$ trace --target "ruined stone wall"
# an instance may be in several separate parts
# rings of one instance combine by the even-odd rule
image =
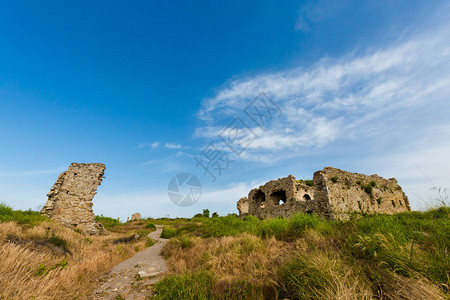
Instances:
[[[99,223],[95,221],[95,216],[92,209],[93,204],[92,200],[96,193],[97,187],[101,184],[105,169],[105,165],[98,163],[84,164],[76,163],[72,163],[68,170],[61,174],[47,195],[48,199],[41,212],[42,213],[66,226],[80,230],[85,233],[93,235],[100,235],[103,231],[103,226]]]
[[[344,219],[355,213],[379,213],[388,214],[410,210],[409,201],[394,178],[387,180],[377,175],[366,176],[366,175],[348,172],[329,167],[315,173],[312,186],[301,180],[296,180],[294,176],[290,175],[288,177],[270,181],[256,189],[251,190],[247,198],[243,198],[238,201],[237,206],[240,216],[251,215],[263,219],[277,217],[289,217],[297,212],[314,213],[332,219]]]
[[[242,198],[238,203],[238,209],[241,216],[248,214],[263,219],[277,217],[288,217],[298,211],[313,212],[318,204],[314,199],[314,189],[302,182],[297,181],[294,176],[290,175],[287,177],[270,181],[256,189],[251,190],[247,198]]]
[[[324,186],[317,186],[317,190],[321,190],[321,198],[329,203],[332,217],[338,219],[347,219],[351,213],[373,214],[375,213],[386,214],[391,214],[411,210],[408,199],[394,178],[389,179],[385,179],[377,175],[366,175],[344,171],[336,168],[328,167],[314,174],[314,181],[318,181],[324,182]],[[326,192],[323,188],[326,187]]]

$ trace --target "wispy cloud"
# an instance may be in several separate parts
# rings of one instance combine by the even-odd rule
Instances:
[[[294,29],[300,31],[307,32],[311,30],[315,23],[320,22],[328,18],[344,8],[349,4],[344,1],[327,1],[326,3],[318,1],[313,2],[305,2],[302,6],[299,12],[299,15],[295,24]]]
[[[302,148],[325,146],[338,140],[356,140],[364,138],[390,140],[412,138],[414,134],[407,128],[428,127],[449,122],[444,116],[444,112],[450,109],[449,97],[450,93],[450,28],[446,25],[428,32],[414,36],[384,48],[360,54],[352,54],[340,59],[333,60],[325,58],[308,68],[296,68],[273,73],[266,73],[248,78],[239,78],[232,81],[226,86],[217,91],[214,97],[204,100],[198,116],[208,124],[195,131],[195,137],[211,137],[223,130],[225,124],[220,122],[240,114],[247,104],[261,92],[267,93],[281,108],[284,113],[281,118],[274,119],[270,126],[263,131],[253,124],[252,129],[259,137],[248,147],[247,160],[269,155],[271,160],[282,158]]]
[[[159,147],[160,146],[160,142],[156,141],[157,142],[147,143],[142,143],[138,145],[139,150],[140,149],[148,147],[155,149]]]
[[[165,143],[164,146],[165,147],[169,149],[180,149],[183,147],[179,144],[173,143]]]

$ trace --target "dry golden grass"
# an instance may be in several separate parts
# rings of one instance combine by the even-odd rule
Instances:
[[[110,270],[112,266],[129,257],[145,247],[145,240],[133,243],[113,245],[112,240],[119,237],[123,237],[123,234],[113,233],[105,236],[87,237],[70,229],[64,227],[54,222],[48,221],[32,227],[26,226],[20,226],[12,222],[0,223],[0,299],[87,299],[95,285],[95,279],[102,274]],[[72,253],[64,253],[63,248],[48,242],[48,238],[54,236],[67,242],[66,248]]]
[[[265,239],[246,233],[234,237],[230,236],[213,238],[185,237],[174,239],[164,248],[163,252],[172,271],[169,276],[178,276],[184,274],[197,274],[202,271],[210,271],[213,275],[213,282],[210,288],[210,298],[215,299],[249,299],[256,298],[273,299],[278,297],[278,291],[286,291],[284,296],[291,299],[334,299],[338,300],[367,299],[444,299],[438,288],[420,276],[416,278],[406,278],[396,274],[380,279],[382,295],[374,287],[372,283],[363,272],[364,268],[355,262],[347,261],[338,246],[334,245],[332,241],[312,230],[307,230],[303,237],[291,242],[280,241],[273,238]],[[242,294],[223,296],[231,289],[235,288],[243,283],[247,296]]]
[[[211,269],[225,277],[230,277],[245,278],[249,280],[268,280],[273,274],[273,268],[279,260],[283,260],[289,256],[289,248],[287,243],[275,240],[274,238],[264,241],[254,235],[248,234],[243,234],[237,237],[226,237],[202,239],[197,237],[189,238],[192,243],[191,246],[183,249],[180,245],[180,241],[176,240],[168,244],[162,253],[168,257],[167,262],[172,267],[174,272],[178,274],[199,269]]]

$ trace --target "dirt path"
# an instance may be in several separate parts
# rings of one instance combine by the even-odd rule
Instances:
[[[110,272],[100,279],[100,286],[93,292],[92,299],[146,299],[151,293],[151,288],[153,284],[157,282],[162,274],[168,270],[166,264],[160,253],[162,248],[168,241],[168,239],[161,239],[162,226],[157,225],[157,229],[148,235],[155,241],[154,245],[115,266]]]

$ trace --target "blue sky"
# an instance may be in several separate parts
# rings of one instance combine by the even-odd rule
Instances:
[[[59,174],[73,162],[101,162],[107,165],[106,176],[94,200],[95,213],[124,218],[138,211],[145,216],[191,216],[205,208],[224,214],[236,212],[236,201],[252,188],[269,180],[293,174],[298,178],[311,178],[314,171],[330,166],[358,172],[397,178],[409,197],[413,209],[422,209],[431,203],[434,196],[427,174],[436,186],[449,187],[450,120],[450,6],[444,1],[277,1],[180,2],[70,1],[17,1],[0,5],[0,200],[18,209],[36,208],[45,203],[47,193]],[[203,193],[198,203],[186,208],[176,207],[167,197],[167,186],[172,176],[182,172],[192,173],[202,181]],[[193,160],[211,142],[233,161],[214,181]],[[243,109],[263,91],[281,110],[262,129],[248,119]],[[249,146],[246,142],[250,131],[243,132],[238,142],[247,149],[236,157],[218,136],[236,117],[245,121],[255,138]]]

